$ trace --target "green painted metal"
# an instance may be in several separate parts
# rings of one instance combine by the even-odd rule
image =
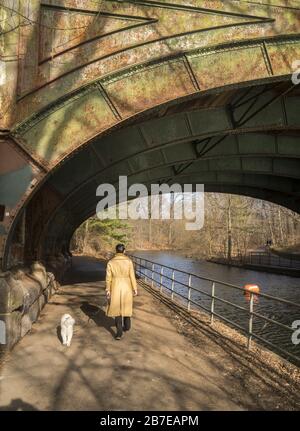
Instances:
[[[47,116],[40,120],[31,128],[23,134],[21,136],[26,143],[26,147],[33,155],[37,154],[39,158],[44,160],[50,166],[55,165],[61,158],[69,153],[71,149],[78,147],[81,143],[94,136],[97,129],[100,132],[114,124],[115,117],[99,91],[96,89],[86,93],[81,97],[63,104],[61,108],[54,111],[51,115]]]
[[[299,211],[299,91],[291,82],[294,61],[300,57],[300,7],[296,1],[271,0],[267,2],[206,0],[114,1],[96,2],[73,0],[58,1],[20,0],[18,12],[14,10],[15,2],[4,0],[1,5],[2,57],[7,59],[3,71],[10,76],[1,87],[2,95],[1,142],[13,152],[4,159],[19,160],[19,167],[0,165],[0,179],[4,185],[9,185],[9,193],[3,185],[3,203],[9,203],[9,213],[0,224],[0,252],[6,266],[9,247],[19,214],[25,206],[28,211],[28,231],[35,230],[29,252],[34,255],[48,236],[52,238],[49,253],[58,252],[60,243],[54,235],[59,223],[69,226],[64,242],[76,224],[89,214],[95,204],[94,189],[100,182],[115,181],[120,173],[128,174],[131,178],[144,183],[157,179],[203,181],[209,188],[262,196]],[[21,25],[10,31],[13,17],[17,12]]]

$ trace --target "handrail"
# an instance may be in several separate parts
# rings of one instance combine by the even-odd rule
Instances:
[[[252,251],[242,258],[240,259],[245,263],[253,264],[255,265],[272,266],[276,266],[285,269],[289,269],[300,270],[300,260],[296,259],[296,257],[292,255],[286,256],[278,254],[272,253],[274,252],[267,250],[262,251]]]
[[[197,275],[197,274],[192,273],[162,264],[158,262],[154,262],[149,260],[142,257],[141,257],[128,254],[127,255],[132,258],[137,258],[149,263],[173,270],[180,273],[187,275],[191,275],[193,277],[198,278],[202,280],[213,282],[219,284],[233,288],[244,292],[246,290],[242,287],[225,282],[218,280]],[[286,299],[277,297],[259,292],[256,293],[256,295],[270,299],[276,300],[283,303],[294,306],[300,309],[300,304],[294,303]],[[185,284],[178,281],[175,282],[183,284]],[[150,268],[144,267],[148,270]],[[198,289],[192,288],[196,291]],[[201,291],[199,292],[204,293],[206,292]],[[165,273],[163,277],[166,277]]]
[[[300,357],[274,344],[260,335],[253,332],[253,317],[257,318],[275,325],[290,332],[295,330],[293,328],[266,316],[254,310],[254,301],[255,297],[261,297],[289,305],[300,309],[300,304],[292,302],[288,300],[263,293],[247,291],[249,295],[249,308],[243,307],[228,300],[215,295],[215,286],[216,284],[231,288],[237,289],[245,293],[245,289],[239,286],[205,277],[169,266],[161,263],[152,261],[143,257],[129,254],[128,256],[132,259],[136,266],[137,273],[147,281],[147,278],[151,283],[151,289],[156,285],[161,289],[157,292],[162,294],[163,288],[171,293],[171,300],[174,300],[175,295],[187,301],[187,308],[189,312],[192,304],[210,314],[212,325],[214,316],[232,325],[240,330],[247,335],[247,346],[250,350],[252,337],[262,342],[295,361],[300,364]],[[214,309],[215,300],[231,306],[238,310],[248,313],[248,327],[247,329],[216,311]],[[210,309],[191,299],[191,290],[205,295],[211,299],[211,304]],[[202,290],[191,285],[191,280],[192,276],[199,280],[209,281],[211,284],[211,293]],[[175,279],[175,273],[183,274],[188,276],[188,284]],[[186,295],[173,289],[176,283],[188,289],[188,294]],[[167,269],[172,270],[172,278],[162,270]],[[169,286],[162,280],[169,280]],[[156,273],[159,280],[154,279]],[[161,267],[159,271],[154,267]],[[152,272],[150,278],[148,271]],[[151,263],[151,267],[147,266]]]

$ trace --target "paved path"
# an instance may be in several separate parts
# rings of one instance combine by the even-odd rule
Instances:
[[[185,336],[178,333],[171,319],[160,310],[163,306],[147,292],[143,288],[139,288],[139,296],[135,298],[135,313],[132,330],[119,341],[114,340],[114,320],[106,317],[103,310],[105,302],[104,287],[104,266],[98,261],[84,257],[75,259],[74,268],[69,272],[67,284],[61,288],[60,294],[54,296],[44,309],[39,320],[33,327],[32,331],[15,348],[3,366],[0,381],[0,409],[43,410],[170,410],[244,409],[259,407],[259,402],[245,390],[243,382],[238,383],[240,389],[233,393],[232,378],[218,364],[218,355],[214,354],[209,361],[202,357],[201,348],[194,346]],[[60,318],[66,312],[70,313],[76,318],[76,327],[72,344],[69,349],[61,345],[57,335]]]

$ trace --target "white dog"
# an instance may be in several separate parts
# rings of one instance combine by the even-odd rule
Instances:
[[[61,319],[61,335],[63,343],[63,345],[70,347],[73,334],[73,327],[75,323],[75,321],[72,317],[72,316],[68,314],[64,314]]]

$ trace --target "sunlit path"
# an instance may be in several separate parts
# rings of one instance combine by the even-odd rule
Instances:
[[[194,346],[185,336],[178,333],[166,311],[166,307],[140,287],[138,296],[135,300],[135,312],[132,331],[126,334],[120,342],[113,338],[115,329],[113,319],[107,318],[104,313],[105,298],[103,277],[105,265],[97,260],[83,257],[74,259],[73,269],[69,271],[68,278],[73,284],[64,285],[45,307],[39,320],[34,326],[30,334],[21,340],[7,359],[2,370],[0,384],[0,407],[5,410],[11,409],[100,410],[114,409],[153,410],[181,410],[234,409],[291,408],[295,405],[292,397],[283,404],[278,385],[278,395],[253,369],[253,374],[243,368],[242,364],[216,344],[213,352],[209,350],[212,344],[202,333],[201,348]],[[61,315],[68,311],[77,320],[73,341],[69,350],[60,344],[57,333]],[[98,269],[98,281],[94,280]]]

